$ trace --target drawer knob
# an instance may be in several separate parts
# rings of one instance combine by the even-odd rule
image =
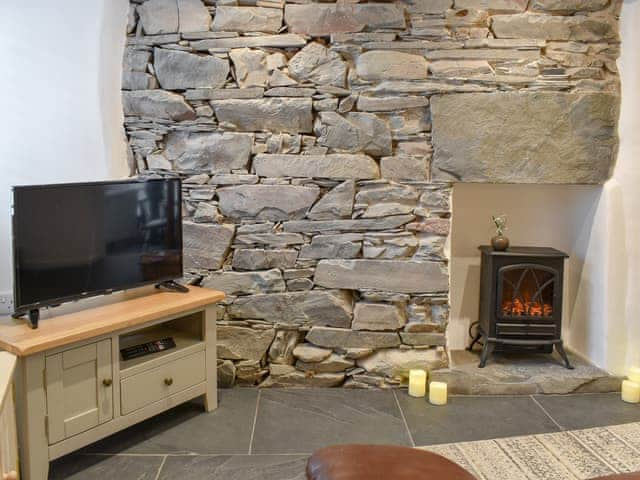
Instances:
[[[165,378],[164,382],[166,386],[171,386],[173,383],[173,379],[169,377],[170,378]]]
[[[104,379],[103,382],[102,382],[105,387],[110,387],[112,384],[112,379]]]
[[[4,479],[2,480],[18,480],[17,472],[15,471],[11,471],[11,472],[3,474],[2,478]]]

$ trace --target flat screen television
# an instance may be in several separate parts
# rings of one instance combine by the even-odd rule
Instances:
[[[181,186],[179,178],[172,178],[47,185],[15,186],[13,193],[14,317],[28,312],[32,327],[36,327],[40,308],[86,297],[149,284],[167,282],[182,276],[183,263],[182,250]]]

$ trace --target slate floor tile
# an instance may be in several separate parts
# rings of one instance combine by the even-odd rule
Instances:
[[[442,407],[431,406],[426,400],[409,397],[406,392],[335,389],[261,389],[220,390],[220,408],[211,414],[204,413],[201,401],[190,402],[90,446],[81,453],[51,462],[49,480],[87,480],[113,478],[120,480],[196,480],[304,480],[307,456],[319,448],[334,444],[359,443],[412,445],[407,426],[417,446],[552,432],[563,429],[576,429],[640,421],[640,407],[623,403],[617,394],[588,394],[553,396],[451,396],[449,405]]]
[[[310,454],[318,448],[336,444],[358,443],[412,445],[392,391],[349,390],[341,389],[264,389],[261,394],[252,448],[252,453],[271,453]]]
[[[238,388],[219,391],[219,408],[210,414],[204,411],[201,401],[189,402],[111,436],[88,447],[83,451],[95,453],[133,453],[156,454],[176,453],[221,454],[247,454],[249,449],[258,393],[257,389]]]
[[[112,456],[90,455],[70,455],[56,460],[50,464],[48,480],[103,480],[107,479],[128,480],[155,480],[157,473],[162,461],[163,456]]]
[[[305,480],[306,456],[280,455],[237,455],[235,456],[171,456],[167,458],[159,476],[158,480],[173,480],[177,479],[184,480]]]
[[[640,406],[623,402],[619,393],[605,393],[601,394],[550,395],[544,396],[534,396],[552,418],[565,429],[579,429],[620,424],[640,421]]]
[[[553,432],[560,430],[530,396],[495,397],[477,396],[451,396],[447,406],[432,406],[426,399],[410,397],[406,391],[398,391],[396,394],[416,446],[424,446],[437,444],[489,439],[513,436]]]

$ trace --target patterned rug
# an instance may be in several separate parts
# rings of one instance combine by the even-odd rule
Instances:
[[[459,464],[481,480],[563,480],[588,479],[604,475],[640,471],[640,422],[606,427],[546,434],[431,446],[422,448],[442,455]]]

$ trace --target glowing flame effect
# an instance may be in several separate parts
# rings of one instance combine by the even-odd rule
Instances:
[[[550,317],[553,313],[553,308],[551,304],[539,302],[540,301],[523,301],[520,299],[515,299],[514,301],[508,300],[503,301],[502,308],[503,315],[510,316],[539,316]]]

